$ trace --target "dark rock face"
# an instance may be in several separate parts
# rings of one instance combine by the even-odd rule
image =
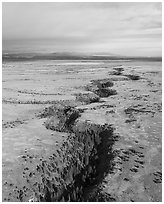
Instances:
[[[139,80],[140,78],[140,76],[132,74],[123,74],[124,68],[120,67],[116,67],[112,69],[114,70],[112,71],[111,72],[110,70],[109,75],[114,75],[118,76],[121,75],[127,77],[127,79],[134,80]]]
[[[71,110],[69,106],[66,110],[66,108],[61,112],[66,112],[68,118],[64,122],[68,124],[65,126],[65,130],[70,131],[71,133],[68,139],[59,150],[57,158],[60,157],[62,164],[61,168],[59,170],[59,174],[55,174],[57,166],[55,164],[55,160],[54,156],[51,160],[43,162],[38,166],[37,171],[42,178],[42,182],[37,185],[43,188],[37,187],[39,189],[35,195],[37,201],[86,201],[88,198],[86,190],[89,186],[101,182],[105,175],[112,167],[112,161],[113,155],[111,151],[112,146],[116,138],[113,135],[113,128],[109,125],[101,125],[91,124],[87,122],[83,122],[77,121],[74,116],[74,112],[71,112],[73,118],[74,124],[71,130],[69,126],[70,116],[67,112]],[[48,120],[47,126],[49,122]]]
[[[99,96],[91,92],[92,93],[82,93],[76,94],[76,100],[82,102],[86,103],[84,104],[96,103],[94,102],[99,102],[100,98]]]
[[[104,88],[102,88],[95,91],[95,92],[98,96],[103,97],[108,97],[112,95],[116,95],[117,94],[116,90]]]
[[[123,72],[124,70],[124,68],[120,67],[117,67],[113,68],[113,69],[119,72]]]
[[[128,77],[130,80],[139,80],[140,78],[140,76],[136,75],[129,74],[124,76]]]
[[[49,129],[56,131],[63,132],[71,132],[73,126],[75,121],[80,115],[80,111],[70,106],[62,106],[58,107],[54,106],[52,107],[50,107],[50,112],[54,112],[53,113],[47,120],[45,124],[46,128]]]
[[[114,85],[112,81],[108,79],[104,79],[100,80],[92,80],[92,83],[98,87],[99,89],[103,88],[112,87]]]
[[[120,67],[117,67],[113,68],[113,71],[111,71],[110,70],[109,75],[117,75],[115,76],[119,75],[122,75],[122,73],[124,70],[124,68]]]
[[[73,132],[70,136],[65,144],[67,146],[66,150],[65,148],[64,157],[60,157],[63,162],[63,168],[60,170],[61,174],[59,178],[58,187],[55,182],[52,186],[48,184],[50,181],[46,175],[50,174],[53,178],[53,172],[52,170],[47,174],[43,177],[46,177],[46,182],[43,183],[45,190],[41,194],[45,196],[40,197],[36,195],[38,201],[83,201],[87,200],[87,196],[86,191],[87,187],[101,181],[105,174],[105,172],[108,172],[111,167],[111,163],[113,155],[109,153],[113,144],[115,140],[113,137],[113,130],[111,126],[107,125],[99,126],[101,125],[90,124],[86,122],[77,122],[73,127]],[[45,172],[44,168],[48,165],[52,166],[52,164],[51,163],[44,165],[42,164],[40,168],[42,168],[42,172]],[[65,159],[65,155],[69,155]],[[58,180],[57,178],[54,180]]]
[[[89,91],[93,92],[94,93],[100,97],[108,97],[112,95],[116,95],[117,94],[116,90],[110,89],[108,88],[111,87],[114,85],[112,81],[108,79],[103,79],[101,80],[93,80],[91,84],[86,86],[86,90]]]
[[[61,195],[58,201],[86,201],[88,197],[86,192],[88,187],[97,183],[101,181],[104,176],[105,172],[109,170],[111,167],[112,155],[107,153],[110,151],[113,144],[114,140],[112,140],[112,131],[113,133],[112,127],[107,125],[103,126],[93,124],[77,122],[77,123],[74,127],[74,131],[75,135],[74,139],[74,143],[72,146],[73,149],[69,151],[74,152],[74,157],[76,157],[76,162],[72,160],[71,161],[69,169],[72,173],[73,177],[69,184]],[[70,176],[70,172],[67,172],[63,179],[68,178],[68,173]],[[105,136],[106,140],[103,140]],[[109,159],[110,156],[110,161]]]
[[[59,188],[54,186],[50,189],[46,190],[43,194],[45,194],[44,197],[40,197],[36,196],[39,201],[86,201],[88,198],[86,191],[87,187],[97,183],[101,182],[105,175],[112,167],[112,161],[113,155],[111,149],[113,144],[117,137],[113,135],[113,128],[109,125],[101,125],[91,124],[87,122],[81,122],[76,119],[79,117],[79,111],[77,111],[73,108],[69,107],[65,107],[54,112],[58,117],[58,123],[54,124],[51,120],[47,119],[46,126],[48,128],[52,128],[57,131],[61,131],[61,126],[64,127],[62,131],[67,131],[71,133],[68,139],[61,149],[66,149],[61,155],[70,155],[66,158],[62,157],[61,159],[63,162],[65,167],[60,170],[61,174],[61,183],[59,184]],[[56,189],[55,195],[51,193],[49,193],[55,189]],[[42,164],[39,170],[46,166]],[[49,165],[54,166],[50,163]],[[63,186],[64,182],[66,184]],[[60,149],[59,152],[60,155]]]

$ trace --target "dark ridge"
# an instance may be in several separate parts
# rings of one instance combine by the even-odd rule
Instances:
[[[100,80],[94,80],[90,81],[92,82],[92,84],[96,85],[99,89],[102,88],[112,87],[114,84],[110,79],[102,79]]]
[[[110,70],[109,75],[122,75],[122,73],[117,71],[111,71]]]
[[[110,89],[107,87],[111,87],[115,84],[109,79],[104,79],[100,80],[94,80],[90,82],[92,83],[88,85],[84,88],[88,91],[90,91],[94,93],[100,97],[108,97],[112,95],[116,95],[117,94],[116,90]]]
[[[131,74],[125,74],[123,75],[124,68],[120,67],[113,68],[114,70],[115,71],[111,71],[110,70],[109,75],[121,75],[126,77],[131,80],[139,80],[140,78],[140,76]]]
[[[113,164],[114,155],[112,152],[112,147],[116,139],[113,134],[113,129],[112,127],[107,125],[103,126],[97,125],[95,124],[91,125],[87,124],[85,130],[79,133],[78,128],[75,132],[76,137],[78,138],[79,136],[85,138],[86,136],[91,138],[91,134],[98,134],[99,136],[99,140],[101,141],[99,144],[95,142],[93,148],[89,157],[89,160],[88,165],[85,166],[78,175],[75,176],[73,185],[71,186],[63,192],[62,196],[60,201],[81,202],[87,202],[91,200],[94,201],[101,198],[102,201],[105,201],[105,198],[104,198],[99,195],[98,197],[92,194],[88,189],[93,188],[101,183],[106,174],[110,171],[112,171],[114,165]],[[76,193],[74,193],[75,189],[77,189]],[[64,195],[64,200],[63,198]]]
[[[83,102],[85,104],[95,103],[100,101],[100,97],[97,95],[91,92],[92,93],[80,93],[76,94],[76,101]]]
[[[112,56],[108,55],[110,56],[87,55],[79,55],[68,53],[49,53],[45,54],[37,53],[23,53],[25,54],[19,53],[15,53],[17,54],[2,54],[2,61],[3,63],[7,62],[18,61],[28,61],[47,60],[105,60],[126,60],[147,61],[162,61],[162,57],[130,57]]]
[[[139,80],[140,78],[140,76],[136,75],[129,74],[127,75],[123,75],[129,78],[131,80]]]
[[[69,100],[64,101],[60,100],[62,101],[55,101],[54,105],[52,105],[46,108],[41,112],[37,115],[37,117],[42,118],[48,118],[55,115],[57,113],[55,112],[60,112],[60,109],[63,113],[63,109],[67,108],[68,107],[76,108],[74,107],[77,106],[77,102],[76,102]]]
[[[104,88],[102,88],[95,91],[95,93],[100,97],[108,97],[112,95],[116,95],[117,94],[116,90]]]
[[[124,68],[120,67],[117,67],[113,68],[113,69],[119,72],[123,72],[124,70]]]
[[[122,75],[122,73],[124,70],[124,68],[120,67],[116,67],[112,69],[114,69],[114,71],[110,71],[109,74],[110,75]]]
[[[46,123],[46,127],[52,129],[56,131],[61,131],[73,133],[73,135],[71,134],[67,140],[71,142],[72,150],[68,149],[65,151],[74,152],[74,148],[77,149],[79,144],[83,149],[83,154],[80,156],[78,152],[79,158],[82,163],[80,168],[79,173],[74,175],[71,185],[66,186],[62,192],[57,195],[59,197],[53,198],[47,190],[44,198],[40,198],[40,201],[88,201],[88,199],[95,199],[91,195],[87,195],[88,190],[87,189],[101,183],[105,175],[110,171],[112,172],[113,165],[112,160],[113,162],[114,155],[112,151],[112,147],[114,143],[118,136],[114,136],[112,126],[108,125],[103,125],[91,124],[87,122],[78,122],[76,119],[80,116],[80,112],[75,107],[65,106],[56,107],[52,106],[49,110],[50,115],[53,115],[50,120],[48,119]],[[62,179],[65,180],[69,171],[68,167],[67,170],[63,170]],[[53,117],[58,117],[58,123],[53,123],[52,121]],[[77,165],[75,160],[72,160],[71,166]],[[107,198],[100,195],[100,200],[107,199]],[[83,159],[87,156],[87,160]],[[72,153],[70,157],[73,157]],[[75,159],[78,160],[78,158]]]
[[[88,196],[88,188],[95,186],[102,182],[103,179],[108,172],[112,172],[113,166],[114,166],[113,161],[115,155],[114,155],[112,151],[112,147],[117,137],[113,135],[113,128],[109,125],[101,125],[86,123],[87,122],[81,123],[76,122],[71,130],[75,134],[71,134],[68,139],[71,143],[71,147],[69,145],[67,149],[65,153],[66,156],[68,151],[73,153],[70,155],[71,159],[67,168],[63,169],[63,173],[61,173],[62,180],[65,182],[69,175],[72,179],[68,185],[64,185],[64,189],[61,185],[60,188],[53,186],[53,189],[46,188],[44,192],[44,196],[39,197],[39,201],[51,202],[58,201],[71,202],[75,202],[87,201],[91,199],[94,200],[98,199],[90,194]],[[82,148],[81,155],[78,150],[78,146]],[[99,199],[105,200],[106,198],[100,195]],[[56,191],[56,196],[51,193]],[[70,174],[70,171],[72,171],[72,177]],[[47,183],[44,184],[46,187]]]
[[[80,113],[83,111],[70,106],[63,106],[61,105],[57,107],[55,106],[50,107],[47,113],[49,113],[49,116],[46,122],[45,123],[45,127],[52,130],[62,132],[72,132],[72,127],[74,124],[75,120],[79,117],[80,117]]]

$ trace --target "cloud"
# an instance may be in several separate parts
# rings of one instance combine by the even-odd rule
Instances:
[[[2,13],[3,17],[2,31],[3,39],[15,39],[19,40],[32,39],[43,40],[52,39],[56,46],[61,49],[71,49],[77,51],[77,49],[85,51],[96,49],[97,51],[104,48],[104,52],[115,50],[115,48],[119,49],[120,38],[123,41],[128,38],[133,40],[133,46],[140,41],[146,39],[150,39],[147,44],[151,44],[153,38],[153,46],[155,46],[155,42],[161,42],[162,29],[162,12],[161,3],[111,3],[107,2],[103,3],[98,2],[94,3],[84,3],[77,2],[79,3],[3,3]],[[129,49],[133,49],[134,48],[128,43]],[[140,43],[141,49],[143,45]],[[126,40],[126,43],[130,42]],[[121,43],[120,48],[121,50]]]

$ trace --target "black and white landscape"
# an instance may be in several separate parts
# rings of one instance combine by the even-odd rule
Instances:
[[[3,20],[2,31],[2,129],[2,196],[4,202],[70,202],[74,201],[79,202],[162,202],[162,56],[162,3],[129,3],[113,3],[109,2],[103,3],[78,3],[27,3],[2,3]]]

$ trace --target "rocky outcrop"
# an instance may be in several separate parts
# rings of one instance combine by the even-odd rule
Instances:
[[[45,123],[46,128],[49,129],[56,131],[63,132],[72,132],[72,128],[76,119],[80,116],[80,112],[82,112],[82,110],[79,110],[74,108],[70,106],[66,106],[66,107],[61,106],[57,108],[56,106],[52,106],[53,114],[47,118],[47,121]],[[51,110],[51,107],[50,108]]]
[[[108,87],[112,87],[114,85],[112,81],[109,79],[104,79],[100,80],[92,80],[90,84],[86,86],[86,90],[89,91],[90,91],[94,93],[100,97],[108,97],[112,95],[116,95],[117,94],[116,90],[110,88]]]
[[[124,70],[124,68],[122,67],[114,67],[112,72],[111,70],[109,73],[111,75],[117,75],[115,76],[119,75],[122,75],[122,73]]]
[[[65,131],[70,132],[70,134],[66,141],[60,147],[57,151],[57,153],[52,155],[48,158],[37,163],[35,169],[27,169],[28,173],[26,176],[26,182],[30,185],[31,189],[29,189],[25,186],[24,188],[14,192],[16,189],[13,185],[13,192],[16,193],[15,197],[20,201],[46,201],[44,202],[53,201],[83,201],[87,199],[86,192],[84,197],[85,188],[90,185],[101,181],[105,174],[111,167],[112,156],[111,149],[115,139],[113,135],[113,129],[109,124],[99,125],[81,121],[78,119],[80,112],[71,107],[64,107],[59,109],[52,107],[54,114],[52,117],[58,116],[58,123],[52,123],[52,121],[48,119],[45,125],[48,128],[52,128],[57,131]],[[33,191],[30,193],[33,197],[28,198],[28,191]],[[24,154],[23,159],[27,158]],[[10,192],[10,197],[12,196],[12,192]]]
[[[82,93],[76,94],[76,101],[83,102],[81,103],[88,104],[98,102],[100,101],[100,97],[97,95],[91,92],[89,93]]]
[[[124,76],[128,77],[130,80],[139,80],[140,78],[140,76],[131,74],[128,74]]]
[[[61,147],[58,151],[58,154],[56,158],[52,156],[51,160],[44,162],[37,166],[37,171],[42,177],[42,182],[38,183],[38,190],[36,194],[34,199],[38,201],[84,201],[86,198],[86,194],[84,198],[85,188],[90,185],[94,183],[99,182],[104,176],[106,171],[107,173],[111,167],[112,156],[111,149],[114,142],[113,129],[110,125],[101,125],[84,122],[77,119],[80,115],[80,111],[74,108],[70,107],[64,107],[57,110],[53,107],[54,112],[54,116],[50,119],[48,119],[45,125],[48,128],[52,128],[57,131],[65,131],[70,132],[70,135],[65,143]],[[53,117],[55,117],[58,116],[58,123],[54,123]],[[60,157],[61,164],[55,165],[56,163]],[[40,186],[44,186],[41,191]],[[61,165],[61,168],[57,168]]]

